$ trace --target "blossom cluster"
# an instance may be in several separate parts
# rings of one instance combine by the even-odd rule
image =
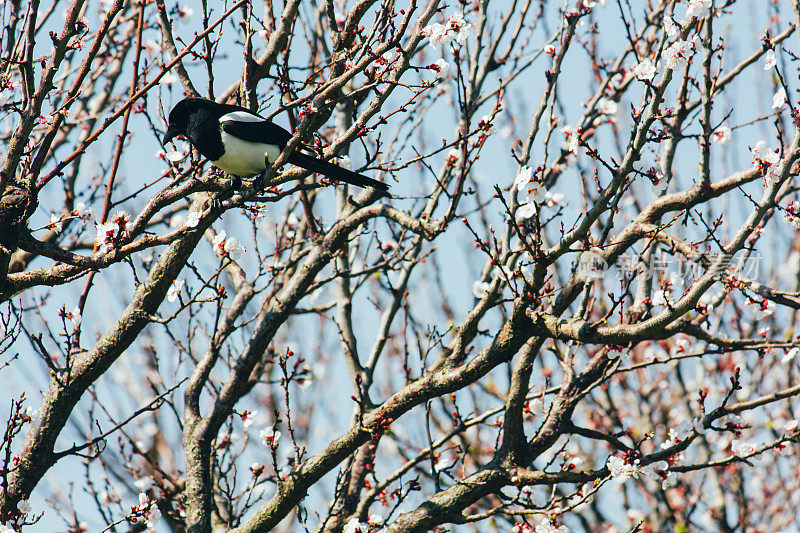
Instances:
[[[143,519],[146,526],[150,529],[154,528],[161,519],[162,515],[155,502],[156,501],[150,502],[147,493],[139,493],[139,504],[131,507],[131,512],[127,519],[130,523],[136,523],[139,516]]]
[[[239,259],[246,250],[239,240],[234,237],[228,237],[225,230],[221,230],[213,239],[212,244],[214,250],[221,258],[226,256],[235,261]]]
[[[361,522],[355,517],[350,519],[345,525],[343,529],[343,533],[368,533],[371,531],[378,531],[378,527],[383,521],[383,517],[376,513],[369,515],[367,522]]]
[[[800,203],[795,201],[791,201],[788,205],[784,213],[784,216],[794,229],[800,229]]]
[[[766,179],[768,183],[774,183],[779,179],[778,164],[780,160],[780,155],[774,150],[767,147],[766,141],[760,140],[750,149],[753,156],[753,164],[760,167],[766,171]]]
[[[533,530],[527,523],[518,523],[513,526],[511,530],[512,533],[521,533],[527,531],[532,531],[535,533],[569,533],[570,530],[565,526],[555,526],[549,518],[544,518]]]
[[[695,47],[694,41],[679,40],[674,41],[664,52],[665,66],[667,69],[675,71],[685,67],[688,61],[694,53]]]
[[[709,14],[712,4],[712,0],[688,0],[686,16],[686,22],[694,18],[704,18]]]
[[[464,20],[463,15],[459,12],[455,12],[443,23],[436,23],[426,26],[423,30],[423,34],[428,37],[430,46],[439,50],[445,45],[453,41],[459,45],[463,45],[469,37],[473,24]]]
[[[278,445],[278,442],[281,436],[281,432],[275,430],[271,427],[267,427],[261,431],[260,430],[260,435],[265,445],[272,450],[276,449]]]
[[[630,478],[639,479],[640,475],[645,475],[657,481],[661,482],[662,489],[665,490],[674,484],[676,477],[674,473],[669,471],[669,464],[665,461],[660,461],[640,467],[638,459],[631,461],[630,458],[613,455],[608,458],[606,465],[609,469],[612,479],[618,482],[623,482]]]
[[[130,216],[124,211],[120,211],[107,222],[100,224],[96,224],[96,232],[95,243],[98,249],[102,253],[107,253],[114,248],[118,240],[123,237],[127,232],[127,227],[130,222]]]

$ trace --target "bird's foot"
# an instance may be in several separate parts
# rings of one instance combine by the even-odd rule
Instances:
[[[253,189],[257,194],[262,192],[266,184],[265,180],[266,176],[266,171],[256,176],[253,180],[252,185]]]
[[[222,211],[223,207],[223,202],[231,198],[235,192],[241,189],[242,182],[240,177],[236,176],[232,176],[230,185],[215,195],[211,202],[211,209],[214,211]]]
[[[215,213],[220,214],[223,210],[223,203],[225,199],[221,198],[221,194],[216,194],[212,199],[210,205],[210,210]]]

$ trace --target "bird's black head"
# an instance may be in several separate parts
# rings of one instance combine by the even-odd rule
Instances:
[[[207,119],[219,105],[210,100],[202,98],[186,98],[177,103],[170,112],[168,127],[163,139],[163,144],[167,143],[178,135],[189,137],[190,124]]]

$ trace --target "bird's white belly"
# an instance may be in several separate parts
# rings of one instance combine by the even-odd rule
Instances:
[[[215,166],[232,175],[248,177],[263,172],[266,168],[265,158],[272,162],[276,160],[281,151],[278,146],[244,141],[222,130],[221,134],[225,152],[220,158],[212,162]]]

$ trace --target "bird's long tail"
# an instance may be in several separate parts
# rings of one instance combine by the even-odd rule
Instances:
[[[388,195],[388,185],[373,179],[312,156],[295,151],[290,154],[287,162],[311,171],[323,174],[332,179],[361,187],[373,187]]]

